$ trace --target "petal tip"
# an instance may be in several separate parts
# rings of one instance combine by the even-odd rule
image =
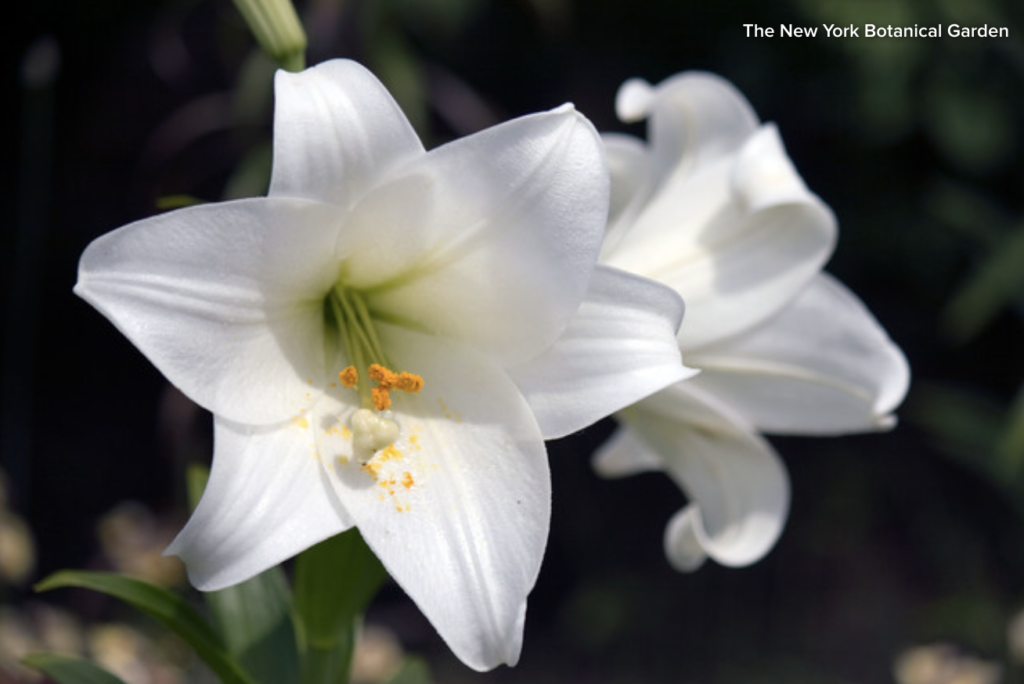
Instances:
[[[631,123],[641,120],[648,115],[655,91],[654,87],[642,79],[634,78],[626,81],[620,88],[616,96],[615,107],[617,115],[624,123]]]
[[[666,527],[663,540],[664,550],[669,563],[676,571],[690,573],[699,569],[707,559],[708,555],[700,539],[697,529],[701,524],[699,510],[695,505],[689,505],[673,516]]]

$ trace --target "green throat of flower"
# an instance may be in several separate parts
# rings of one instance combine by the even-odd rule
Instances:
[[[339,283],[327,294],[326,303],[328,322],[333,322],[345,355],[352,363],[339,372],[338,378],[343,388],[358,389],[363,407],[354,414],[351,421],[354,455],[359,462],[365,463],[372,458],[375,452],[388,446],[399,436],[399,426],[391,417],[391,390],[397,390],[409,393],[418,393],[424,385],[422,377],[412,373],[391,371],[392,365],[385,354],[369,308],[362,293]],[[368,382],[360,382],[361,368]]]

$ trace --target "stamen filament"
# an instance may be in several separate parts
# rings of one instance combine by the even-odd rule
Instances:
[[[373,320],[363,297],[353,292],[352,299],[360,319],[360,328],[366,335],[371,348],[375,353],[377,363],[388,363],[383,351],[383,348],[377,335]]]
[[[353,307],[352,299],[358,300],[356,293],[347,291],[339,292],[335,290],[338,294],[337,299],[344,310],[345,317],[344,322],[358,337],[358,341],[370,354],[376,360],[383,361],[383,354],[378,343],[368,334],[368,330],[372,329],[372,322],[367,314],[361,317],[359,307]],[[365,311],[365,304],[361,309]]]
[[[353,363],[353,367],[366,367],[366,360],[363,354],[363,349],[359,342],[354,321],[347,315],[348,311],[344,301],[344,295],[335,289],[329,297],[336,322],[342,336],[346,354]],[[360,385],[359,390],[363,406],[368,407],[373,404],[372,395],[368,387]]]
[[[345,388],[358,387],[364,409],[373,408],[381,412],[386,411],[391,405],[390,390],[394,389],[410,393],[418,393],[425,383],[420,376],[406,372],[397,373],[388,369],[389,364],[374,324],[374,319],[361,293],[338,284],[328,295],[332,312],[341,337],[346,358],[352,364],[339,372],[339,380]],[[377,387],[370,387],[369,383],[358,383],[358,371],[361,367],[367,369],[368,376],[377,383]]]
[[[376,332],[373,319],[362,295],[357,291],[338,285],[328,295],[331,302],[331,308],[344,345],[346,356],[355,368],[367,368],[375,364],[389,364],[380,340]],[[367,408],[379,405],[382,400],[375,396],[372,388],[368,385],[358,385],[363,406]]]

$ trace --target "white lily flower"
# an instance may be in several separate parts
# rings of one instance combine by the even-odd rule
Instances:
[[[193,585],[208,591],[238,583],[353,525],[466,665],[482,670],[518,660],[527,596],[537,577],[550,521],[550,479],[543,440],[567,434],[686,376],[674,340],[683,304],[669,288],[595,264],[608,211],[608,178],[600,139],[590,124],[569,105],[513,121],[427,152],[393,99],[368,70],[341,59],[295,74],[277,73],[273,171],[269,197],[192,207],[137,222],[97,239],[83,254],[76,292],[109,318],[176,386],[215,416],[215,452],[209,485],[191,520],[167,551],[184,559]]]
[[[742,566],[760,559],[777,542],[789,509],[789,481],[784,465],[759,432],[794,435],[830,435],[887,429],[896,423],[891,413],[905,397],[910,373],[902,353],[854,294],[820,271],[834,248],[836,228],[832,211],[807,189],[786,154],[774,125],[761,125],[746,99],[728,82],[709,73],[682,73],[655,87],[636,79],[623,84],[616,103],[620,119],[634,121],[649,118],[649,146],[629,136],[604,136],[612,175],[612,209],[601,262],[663,282],[683,295],[688,315],[677,339],[687,363],[701,371],[697,377],[671,387],[616,414],[623,427],[595,456],[595,468],[604,475],[617,476],[648,470],[663,470],[682,487],[690,503],[669,522],[664,547],[671,563],[680,570],[696,570],[708,556],[725,565]]]

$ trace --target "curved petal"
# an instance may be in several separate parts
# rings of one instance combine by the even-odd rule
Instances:
[[[774,127],[765,125],[749,140],[734,158],[695,172],[680,183],[667,186],[649,203],[614,252],[603,255],[604,263],[650,277],[677,289],[687,303],[687,320],[680,332],[680,343],[685,352],[744,330],[771,316],[795,296],[820,269],[834,248],[836,228],[833,212],[806,188],[787,157]]]
[[[608,224],[601,253],[613,253],[618,243],[628,232],[629,225],[633,217],[630,209],[642,196],[644,190],[651,182],[650,177],[652,170],[649,149],[640,139],[627,135],[604,133],[601,137],[605,149],[610,175],[610,200]]]
[[[661,457],[645,445],[634,432],[621,426],[595,452],[592,459],[592,466],[597,474],[605,478],[618,478],[648,472],[664,470],[664,463]]]
[[[335,206],[286,199],[252,199],[184,209],[137,222],[97,238],[82,255],[75,292],[99,310],[148,357],[167,378],[193,400],[222,417],[249,424],[269,424],[295,415],[309,396],[311,379],[324,377],[322,297],[337,275],[331,249],[336,237]]]
[[[727,81],[715,75],[701,72],[683,72],[654,87],[638,78],[628,81],[620,88],[616,102],[617,112],[624,121],[634,121],[650,116],[644,183],[612,173],[612,196],[632,193],[632,200],[616,212],[617,218],[602,253],[610,258],[627,234],[630,247],[647,245],[651,235],[663,241],[670,235],[683,246],[693,241],[710,216],[726,201],[727,183],[722,182],[737,151],[757,128],[757,116],[741,93]],[[646,275],[643,263],[634,266],[612,260],[607,263]],[[680,255],[685,252],[666,244],[661,254]]]
[[[762,558],[776,542],[784,526],[789,504],[789,481],[784,465],[768,444],[712,398],[701,395],[686,382],[678,384],[616,415],[635,436],[634,445],[644,447],[654,453],[634,458],[641,463],[658,457],[666,473],[677,482],[691,501],[690,509],[671,523],[667,532],[666,547],[672,563],[681,570],[697,568],[703,559],[697,548],[721,564],[732,566],[748,565]]]
[[[624,83],[617,96],[616,109],[621,120],[630,122],[649,117],[649,139],[651,144],[656,178],[663,180],[670,175],[685,171],[685,167],[700,167],[739,148],[758,125],[757,115],[743,95],[728,81],[712,73],[693,71],[675,75],[655,87],[639,79],[632,79]]]
[[[704,371],[692,381],[696,387],[719,398],[760,430],[779,433],[813,435],[837,434],[891,428],[896,420],[890,413],[899,405],[908,390],[909,370],[905,357],[855,295],[831,277],[821,274],[782,312],[752,330],[693,353],[692,361]]]
[[[270,196],[304,198],[331,203],[347,208],[374,186],[396,166],[425,153],[418,137],[400,108],[382,84],[367,70],[357,63],[346,60],[330,60],[296,74],[279,70],[275,77],[274,157]]]
[[[675,336],[682,318],[683,302],[673,291],[652,281],[606,267],[598,267],[594,272],[586,298],[562,336],[542,354],[526,363],[510,368],[509,372],[533,410],[545,439],[560,438],[584,428],[620,409],[695,373],[683,365]]]
[[[352,522],[323,478],[308,426],[299,421],[276,428],[258,429],[215,419],[215,452],[209,481],[203,497],[186,526],[167,549],[164,555],[177,555],[186,563],[190,580],[194,586],[205,591],[216,590],[242,582],[316,544],[351,527]]]
[[[705,546],[705,535],[703,531],[704,527],[699,506],[695,504],[690,504],[682,509],[671,518],[664,532],[663,545],[666,556],[672,566],[681,572],[693,572],[700,568],[708,557],[708,553]]]
[[[607,174],[600,140],[590,124],[568,105],[550,112],[520,118],[436,149],[404,171],[401,177],[370,194],[356,207],[339,244],[347,283],[364,291],[373,315],[467,342],[508,364],[534,357],[560,334],[581,302],[595,263],[605,224],[608,200]]]
[[[415,370],[426,381],[420,394],[395,394],[392,408],[401,433],[398,439],[363,466],[347,455],[350,445],[343,436],[319,449],[324,456],[339,455],[323,461],[339,499],[355,520],[362,535],[395,580],[417,604],[457,656],[472,669],[488,670],[502,663],[514,664],[519,657],[527,595],[536,581],[547,537],[550,514],[550,478],[541,433],[520,394],[498,365],[456,342],[383,326],[380,331],[390,355],[405,369]]]

